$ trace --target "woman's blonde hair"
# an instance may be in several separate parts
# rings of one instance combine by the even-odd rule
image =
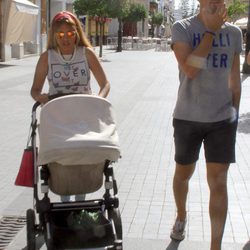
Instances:
[[[59,26],[65,23],[73,27],[76,31],[76,46],[79,46],[92,47],[91,43],[90,42],[83,31],[81,23],[75,15],[74,15],[70,12],[66,11],[62,11],[55,15],[55,16],[52,21],[48,36],[47,50],[48,49],[53,49],[57,50],[58,46],[57,42],[56,41],[56,32]]]

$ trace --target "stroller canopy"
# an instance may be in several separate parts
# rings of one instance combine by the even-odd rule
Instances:
[[[39,133],[40,143],[38,157],[38,164],[41,165],[54,162],[64,165],[96,164],[106,160],[117,161],[120,156],[119,142],[111,104],[105,99],[97,96],[78,94],[74,94],[57,98],[47,103],[41,108],[40,117]]]

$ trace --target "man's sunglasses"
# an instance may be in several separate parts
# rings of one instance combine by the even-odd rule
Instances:
[[[70,31],[66,32],[58,32],[56,33],[59,39],[60,38],[61,39],[65,37],[66,36],[70,38],[75,36],[76,35],[76,31]]]

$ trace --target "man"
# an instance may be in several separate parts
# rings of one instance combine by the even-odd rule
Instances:
[[[241,92],[240,65],[240,53],[242,49],[242,35],[240,29],[226,22],[227,11],[223,0],[200,0],[200,10],[199,14],[175,23],[172,30],[172,45],[179,67],[179,77],[180,83],[177,101],[173,117],[176,167],[173,182],[173,188],[177,211],[177,217],[170,237],[175,240],[183,240],[185,236],[186,214],[186,203],[189,181],[195,169],[195,164],[199,157],[200,146],[204,144],[207,172],[207,179],[210,191],[209,211],[211,226],[211,250],[220,250],[227,213],[228,200],[227,193],[227,174],[230,163],[235,162],[235,142],[238,114]]]

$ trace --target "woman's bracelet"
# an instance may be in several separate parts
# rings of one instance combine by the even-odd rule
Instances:
[[[204,32],[212,35],[215,37],[216,35],[216,33],[208,30],[207,30]]]

